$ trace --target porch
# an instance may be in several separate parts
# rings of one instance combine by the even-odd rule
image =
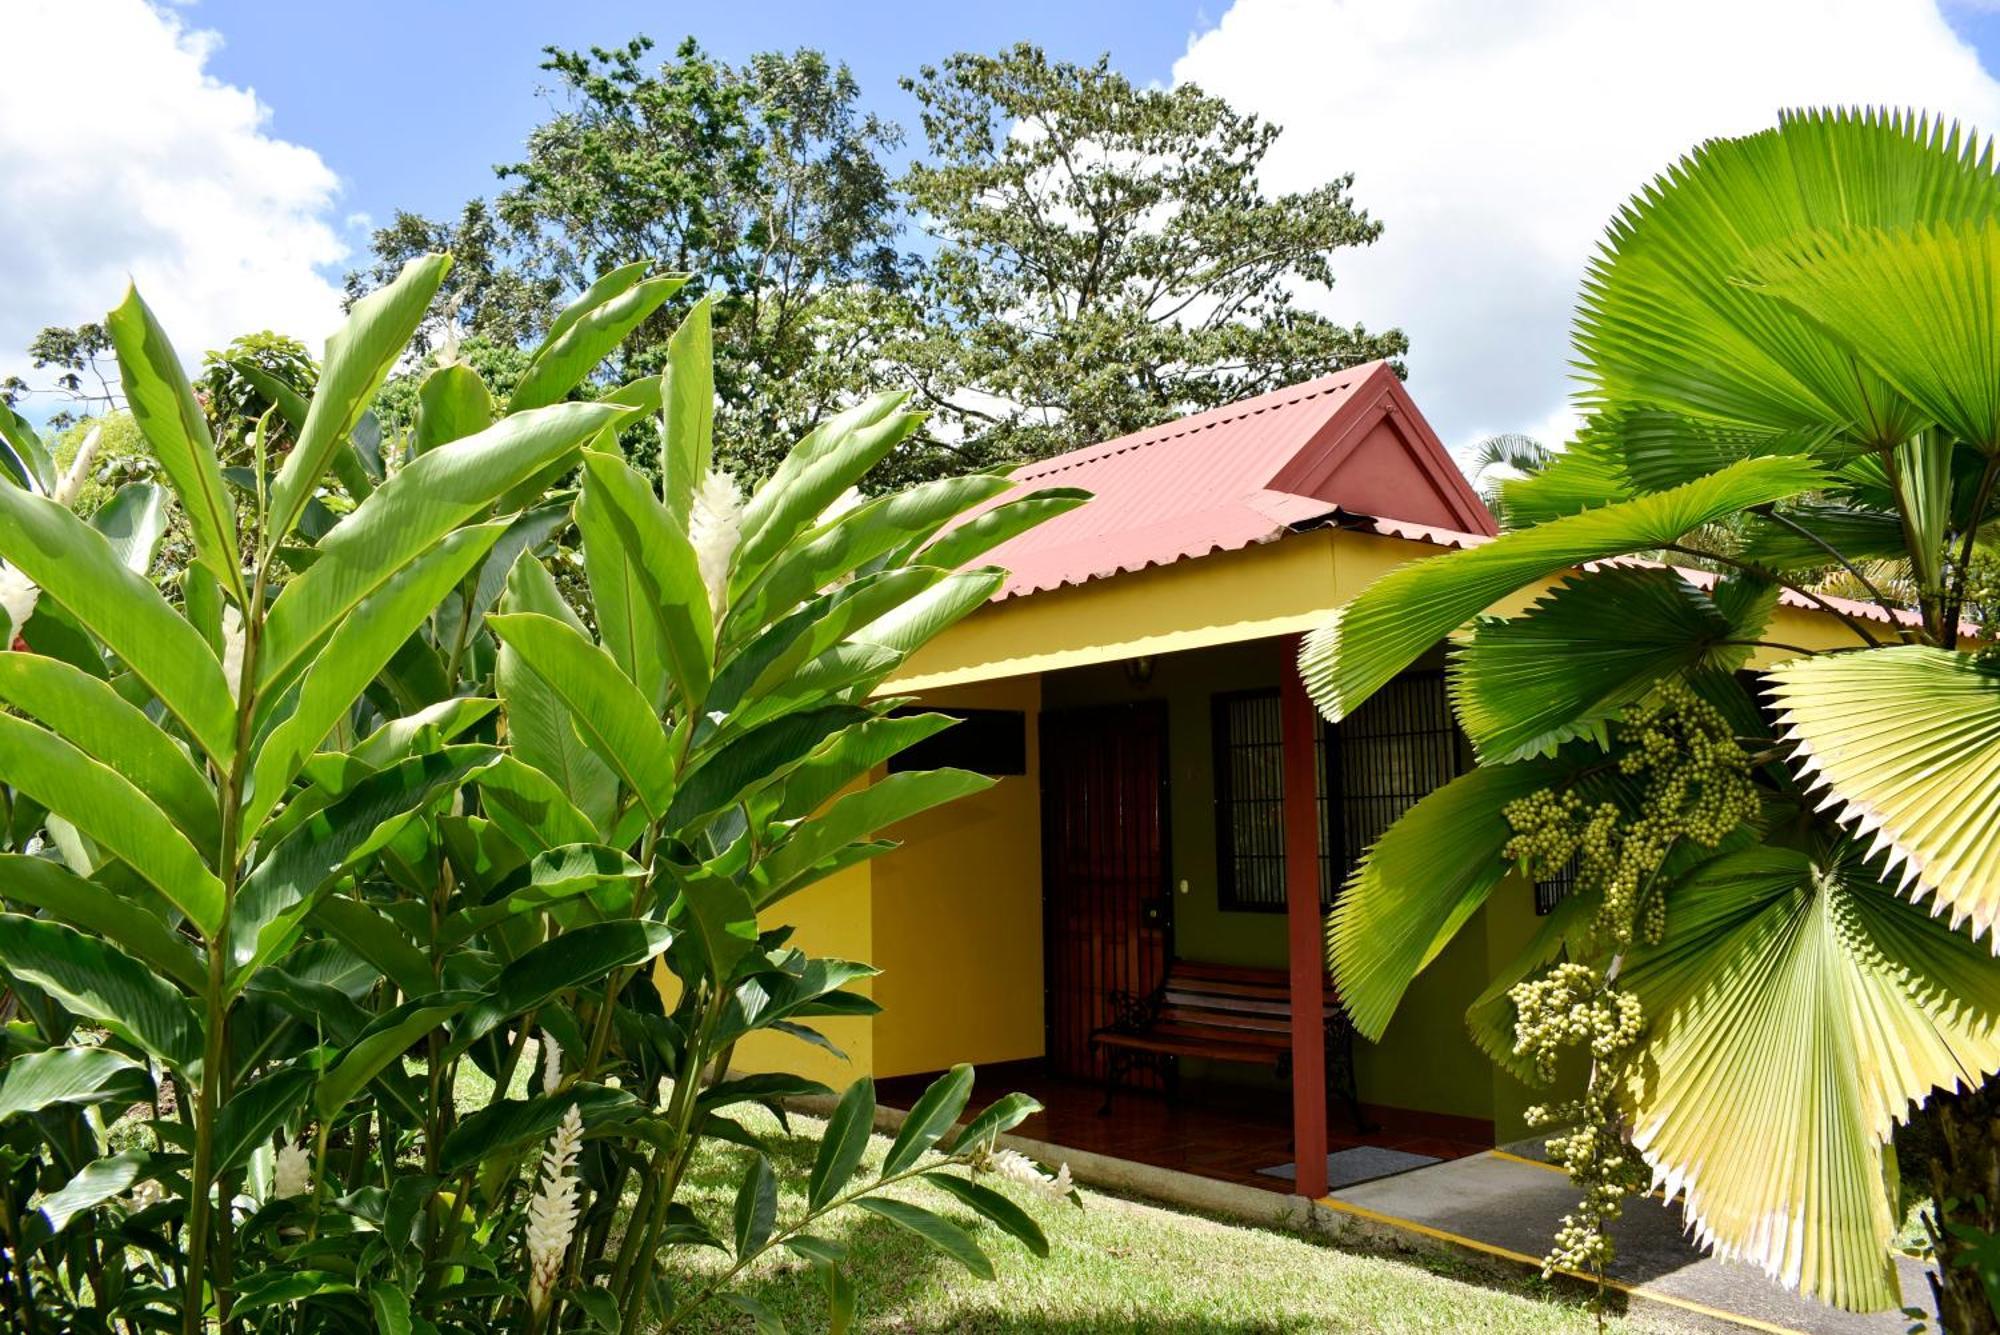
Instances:
[[[1044,1108],[1017,1129],[1022,1138],[1287,1195],[1297,1190],[1291,1178],[1272,1171],[1292,1165],[1293,1113],[1285,1091],[1259,1090],[1224,1082],[1188,1081],[1172,1097],[1160,1091],[1132,1090],[1118,1093],[1111,1115],[1102,1115],[1103,1085],[1051,1074],[1044,1060],[1033,1059],[980,1066],[968,1116],[1005,1092],[1018,1091],[1035,1098]],[[1337,1107],[1326,1123],[1326,1145],[1334,1166],[1328,1186],[1333,1189],[1479,1153],[1492,1146],[1491,1124],[1474,1119],[1375,1106],[1365,1109],[1375,1128],[1363,1132]],[[921,1074],[878,1081],[880,1106],[906,1111],[932,1078]]]

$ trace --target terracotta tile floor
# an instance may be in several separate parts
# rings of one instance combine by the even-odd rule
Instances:
[[[1018,1089],[1036,1098],[1046,1109],[1023,1124],[1018,1134],[1059,1145],[1285,1193],[1290,1184],[1258,1170],[1291,1161],[1289,1092],[1185,1081],[1176,1097],[1148,1091],[1119,1091],[1109,1116],[1099,1116],[1104,1086],[1048,1076],[1038,1063],[1008,1063],[980,1068],[968,1115],[999,1095]],[[1492,1147],[1490,1128],[1476,1121],[1372,1106],[1366,1110],[1379,1128],[1367,1133],[1358,1132],[1343,1109],[1330,1113],[1329,1150],[1369,1145],[1448,1159],[1474,1154]],[[929,1082],[929,1077],[899,1077],[879,1081],[878,1100],[885,1106],[907,1108]]]

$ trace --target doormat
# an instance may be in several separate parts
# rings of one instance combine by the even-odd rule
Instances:
[[[1373,1146],[1361,1146],[1329,1153],[1326,1159],[1330,1189],[1338,1189],[1441,1162],[1438,1157]],[[1288,1180],[1296,1180],[1295,1164],[1287,1163],[1258,1170],[1261,1174]]]

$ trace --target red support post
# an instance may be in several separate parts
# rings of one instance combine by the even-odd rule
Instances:
[[[1324,996],[1325,960],[1324,929],[1320,902],[1317,715],[1298,670],[1299,637],[1286,636],[1279,641],[1282,656],[1280,696],[1287,906],[1292,1034],[1293,1137],[1298,1193],[1314,1200],[1327,1194],[1328,1119],[1326,1093]]]

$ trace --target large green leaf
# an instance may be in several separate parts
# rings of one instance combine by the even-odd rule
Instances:
[[[316,560],[272,603],[258,666],[260,691],[279,690],[299,673],[344,617],[449,531],[486,511],[503,491],[565,456],[621,414],[620,408],[576,402],[514,415],[477,434],[430,451],[400,470],[318,543]]]
[[[148,483],[131,483],[119,488],[112,497],[90,516],[91,526],[104,535],[116,559],[136,573],[146,574],[151,568],[169,524],[168,496],[164,488]]]
[[[291,946],[308,915],[343,873],[388,844],[398,831],[403,818],[454,791],[469,775],[499,759],[499,751],[484,746],[453,746],[407,759],[361,781],[342,798],[300,822],[266,852],[238,889],[231,923],[230,959],[234,974],[231,988],[240,988],[261,965]]]
[[[1372,1042],[1380,1039],[1410,983],[1439,954],[1510,869],[1501,852],[1513,833],[1503,813],[1507,804],[1548,785],[1566,771],[1556,761],[1528,760],[1509,765],[1480,767],[1431,792],[1406,811],[1365,854],[1335,904],[1326,928],[1333,985],[1357,1032]]]
[[[246,601],[233,504],[223,479],[207,420],[167,336],[134,287],[129,288],[123,303],[107,317],[107,326],[118,355],[119,371],[127,402],[160,467],[179,496],[194,539],[197,559],[241,603]]]
[[[839,798],[817,814],[801,819],[781,845],[752,869],[758,906],[767,906],[795,889],[810,870],[851,842],[931,808],[990,788],[995,780],[969,771],[953,769],[898,772]]]
[[[579,507],[579,524],[591,516],[599,543],[614,535],[625,552],[623,580],[653,620],[654,633],[646,642],[665,654],[666,665],[684,700],[696,704],[706,695],[711,679],[715,640],[707,594],[689,538],[657,499],[644,479],[617,456],[591,451],[585,454],[585,504]],[[634,642],[634,654],[646,647]],[[645,676],[633,678],[646,685]]]
[[[785,457],[771,478],[758,488],[743,510],[741,540],[732,570],[730,591],[732,602],[802,530],[811,526],[832,502],[917,428],[922,417],[899,411],[903,393],[879,394],[821,423]]]
[[[126,862],[189,918],[208,937],[222,924],[224,896],[222,884],[189,841],[145,794],[123,775],[93,759],[67,741],[17,717],[0,714],[0,777],[77,827]]]
[[[216,1124],[215,1173],[223,1175],[244,1164],[256,1147],[269,1144],[272,1137],[303,1104],[315,1081],[312,1071],[293,1066],[275,1071],[234,1092],[219,1111]]]
[[[1787,499],[1821,485],[1825,478],[1810,460],[1790,456],[1747,459],[1678,487],[1507,533],[1485,544],[1402,565],[1376,581],[1323,628],[1306,637],[1299,665],[1317,705],[1330,718],[1339,720],[1446,635],[1503,598],[1546,577],[1587,562],[1669,546],[1690,531],[1753,506]]]
[[[660,618],[655,615],[634,558],[612,518],[604,492],[604,483],[587,469],[584,487],[575,505],[575,523],[583,541],[584,564],[598,636],[607,652],[656,710],[664,709],[667,701],[668,662]],[[511,607],[507,610],[543,610],[535,607]]]
[[[647,701],[607,654],[572,626],[549,616],[526,612],[490,615],[487,621],[501,641],[555,692],[570,709],[576,725],[599,756],[617,772],[656,820],[664,814],[673,797],[674,760],[663,727]]]
[[[1574,338],[1582,376],[1603,402],[1649,406],[1774,431],[1838,427],[1873,445],[1897,444],[1923,425],[1924,414],[1813,323],[1742,281],[1749,263],[1762,252],[1820,231],[1844,233],[2000,217],[2000,190],[1988,149],[1958,131],[1896,113],[1818,111],[1786,113],[1776,130],[1704,144],[1625,207],[1586,279]]]
[[[235,711],[220,663],[206,641],[144,577],[125,566],[104,536],[62,506],[13,487],[0,486],[0,553],[112,650],[184,725],[209,757],[226,766],[234,750]]]
[[[416,1041],[466,1008],[468,995],[438,993],[410,1000],[379,1017],[349,1046],[320,1078],[313,1091],[313,1109],[322,1120],[336,1116],[371,1081],[393,1063],[397,1063]]]
[[[654,922],[625,920],[595,924],[568,931],[532,949],[504,968],[461,1020],[454,1033],[453,1050],[459,1052],[509,1018],[537,1008],[566,990],[599,982],[616,969],[640,964],[664,951],[673,939],[668,927]]]
[[[1085,504],[1093,494],[1080,488],[1045,488],[985,510],[965,522],[952,525],[915,555],[915,561],[949,570],[957,569],[1017,535],[1049,519]]]
[[[692,494],[711,465],[714,400],[710,298],[705,296],[697,302],[669,340],[667,364],[661,378],[661,475],[665,508],[684,532],[690,519]]]
[[[141,1063],[106,1047],[58,1047],[16,1057],[0,1068],[0,1120],[21,1113],[35,1113],[59,1106],[86,1106],[120,1098],[130,1098],[147,1087],[146,1069]]]
[[[671,275],[642,279],[652,262],[640,261],[605,274],[558,318],[542,345],[537,349],[509,401],[509,413],[556,403],[587,377],[631,332],[686,282],[685,276]]]
[[[60,1233],[76,1217],[128,1191],[145,1169],[152,1156],[147,1151],[135,1150],[95,1160],[83,1167],[61,1187],[40,1199],[35,1208],[51,1234]]]
[[[57,483],[53,459],[45,443],[34,427],[5,404],[0,402],[0,458],[7,473],[17,484],[27,489],[44,493],[52,492]]]
[[[1898,646],[1872,651],[1796,659],[1766,674],[1786,739],[1797,745],[1796,764],[1802,776],[1828,789],[1821,803],[1889,856],[1889,865],[1917,884],[1916,899],[1936,895],[1936,912],[1948,914],[1953,928],[1969,921],[1975,935],[1988,935],[1996,953],[2000,953],[2000,831],[2000,673],[1973,656],[1924,646]]]
[[[1570,577],[1517,617],[1481,621],[1473,638],[1453,654],[1450,683],[1455,712],[1484,764],[1500,764],[1533,754],[1552,754],[1558,745],[1580,735],[1594,735],[1664,679],[1709,666],[1732,672],[1746,660],[1762,622],[1737,626],[1708,596],[1672,570],[1612,567]],[[1768,612],[1768,603],[1757,603],[1755,611]]]
[[[38,719],[81,751],[116,771],[154,801],[198,850],[217,848],[219,821],[214,792],[184,751],[141,710],[125,700],[111,685],[75,667],[40,654],[0,653],[0,700]]]
[[[2000,975],[1986,951],[1876,884],[1853,859],[1818,861],[1797,850],[1758,847],[1714,860],[1671,891],[1664,942],[1629,955],[1620,982],[1639,997],[1651,1025],[1628,1091],[1635,1141],[1670,1195],[1684,1192],[1694,1231],[1725,1259],[1746,1261],[1824,1301],[1861,1311],[1896,1306],[1899,1294],[1889,1248],[1900,1218],[1885,1176],[1884,1148],[1895,1125],[1936,1088],[1975,1087],[2000,1066]]]
[[[890,1197],[864,1197],[855,1202],[859,1208],[882,1217],[914,1233],[941,1251],[955,1259],[978,1278],[991,1280],[995,1273],[990,1261],[962,1228],[923,1208]]]
[[[423,380],[418,392],[418,415],[412,442],[412,452],[419,455],[439,446],[486,430],[494,421],[495,409],[485,382],[471,366],[459,362],[434,369]]]
[[[392,282],[355,302],[344,325],[328,339],[320,375],[305,422],[272,485],[266,541],[274,544],[287,536],[298,521],[336,451],[342,447],[415,333],[452,262],[448,255],[432,254],[411,259]]]
[[[856,641],[882,646],[908,655],[981,606],[1005,583],[1005,572],[991,566],[954,573],[888,611],[852,635]]]
[[[1047,1239],[1039,1225],[1026,1211],[1002,1194],[973,1181],[944,1172],[924,1173],[925,1181],[952,1196],[1018,1240],[1038,1257],[1047,1258],[1050,1250]]]
[[[76,1014],[91,1020],[183,1072],[201,1064],[202,1032],[193,1008],[166,980],[136,960],[104,942],[59,923],[0,912],[0,966],[9,975],[39,987]]]
[[[791,771],[781,788],[773,794],[773,814],[781,821],[809,816],[851,784],[902,751],[954,725],[958,720],[946,713],[922,713],[872,718],[842,731]]]
[[[1851,349],[1854,356],[1959,439],[1989,454],[2000,451],[2000,219],[1987,211],[1972,218],[1926,220],[1901,229],[1813,233],[1754,259],[1750,268],[1761,290],[1789,305]]]
[[[608,830],[618,801],[618,777],[579,732],[572,708],[554,686],[524,663],[518,651],[502,642],[495,667],[495,688],[505,704],[510,750],[519,761],[549,776],[598,830]],[[516,561],[501,610],[508,613],[531,612],[557,619],[582,635],[583,625],[564,601],[545,568],[530,556]]]
[[[914,1164],[955,1124],[964,1110],[974,1083],[974,1074],[971,1065],[961,1063],[935,1079],[911,1107],[898,1131],[881,1169],[882,1177],[893,1176]]]
[[[307,760],[396,653],[450,591],[459,585],[505,530],[506,524],[494,523],[459,530],[395,574],[342,620],[303,676],[292,711],[261,744],[254,760],[252,789],[245,804],[244,827],[255,832]]]
[[[495,1161],[497,1157],[545,1141],[573,1106],[579,1109],[586,1124],[593,1127],[641,1111],[630,1093],[599,1085],[581,1084],[569,1086],[556,1095],[540,1095],[524,1099],[502,1099],[463,1117],[445,1139],[439,1155],[439,1171],[450,1174]]]
[[[50,859],[10,853],[0,855],[0,899],[37,909],[86,934],[103,938],[195,994],[205,986],[205,968],[193,945],[153,913],[148,906],[134,902],[129,890],[121,894],[94,880],[85,879]]]
[[[680,830],[701,821],[737,801],[749,787],[779,778],[831,737],[871,717],[863,708],[845,705],[828,705],[787,715],[722,742],[688,771],[666,812],[667,828]]]

